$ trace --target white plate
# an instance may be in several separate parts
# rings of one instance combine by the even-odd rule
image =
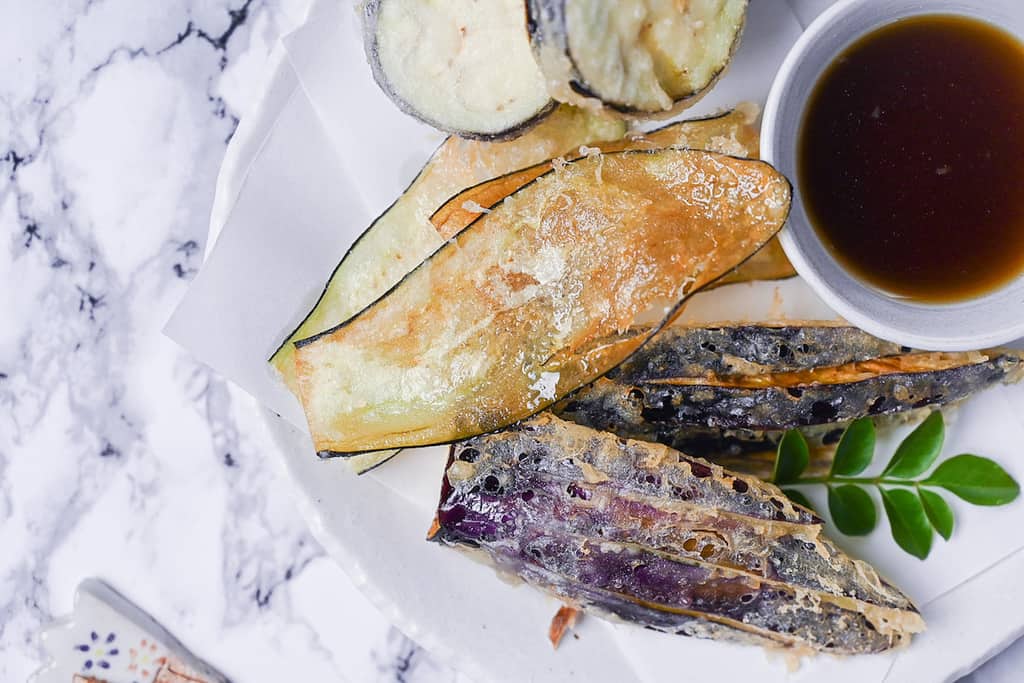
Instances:
[[[314,534],[368,596],[402,631],[476,680],[539,681],[578,679],[587,681],[658,680],[705,677],[728,681],[751,677],[759,681],[948,681],[974,668],[1024,631],[1024,583],[1016,580],[1024,569],[1024,553],[1008,553],[1011,534],[985,534],[1021,511],[981,512],[955,505],[961,526],[971,532],[940,548],[925,566],[909,560],[895,549],[880,529],[870,541],[845,544],[881,567],[914,594],[933,598],[923,609],[932,629],[901,655],[843,659],[819,658],[789,675],[784,661],[770,658],[757,649],[675,637],[593,619],[584,620],[575,638],[554,653],[546,640],[546,627],[558,604],[535,591],[502,583],[487,569],[456,553],[422,541],[430,521],[429,498],[440,478],[439,459],[419,453],[405,455],[381,476],[356,478],[341,461],[317,461],[307,435],[268,412],[268,423]],[[317,122],[287,61],[279,58],[268,80],[265,101],[247,117],[233,139],[220,174],[209,244],[234,212],[245,185],[292,154],[296,167],[313,148],[275,149],[271,130],[289,125],[303,131]],[[687,315],[708,317],[797,315],[822,316],[820,305],[799,282],[782,286],[786,309],[779,307],[774,285],[726,289],[691,306]],[[974,410],[965,410],[951,437],[964,437],[971,446],[994,432],[986,420],[1003,420],[1017,430],[1004,432],[986,452],[1009,458],[1024,434],[1012,411],[1024,406],[1021,394],[988,393]],[[929,577],[948,577],[951,569],[963,573],[955,588],[945,591]],[[992,557],[985,566],[970,565],[972,557]],[[765,9],[775,0],[755,0],[754,7]],[[398,481],[413,482],[404,492]],[[272,191],[264,201],[276,203]]]

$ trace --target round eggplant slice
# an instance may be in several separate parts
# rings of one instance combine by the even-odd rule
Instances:
[[[581,106],[595,106],[595,101],[625,114],[672,114],[696,102],[724,71],[738,44],[744,23],[748,0],[528,0],[528,24],[535,55],[547,80],[549,91],[556,99]]]
[[[522,133],[553,110],[555,104],[546,91],[544,78],[532,55],[525,23],[525,9],[522,0],[368,0],[363,7],[365,49],[375,79],[384,92],[405,112],[435,127],[465,137],[489,140],[510,138]]]

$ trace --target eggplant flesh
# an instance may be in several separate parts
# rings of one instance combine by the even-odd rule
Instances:
[[[587,144],[619,139],[626,132],[623,123],[563,105],[540,125],[522,137],[506,142],[482,142],[449,137],[431,157],[406,191],[379,217],[358,238],[330,275],[319,299],[303,320],[276,351],[270,361],[291,391],[297,394],[294,359],[294,342],[327,330],[350,318],[382,295],[418,264],[439,248],[450,235],[440,236],[429,221],[430,215],[450,197],[465,188],[526,166],[530,166]]]
[[[656,114],[677,111],[693,103],[712,86],[725,69],[739,41],[745,18],[747,0],[693,0],[683,3],[672,0],[528,0],[529,26],[534,52],[548,82],[548,88],[556,99],[584,106],[595,101],[625,114]]]
[[[449,238],[511,194],[566,160],[579,158],[594,153],[608,153],[631,150],[648,150],[672,148],[687,148],[721,153],[744,158],[757,158],[759,133],[754,121],[747,112],[739,107],[716,116],[675,122],[648,133],[635,133],[616,140],[598,141],[591,145],[583,145],[558,159],[551,159],[483,182],[458,193],[442,205],[429,219],[443,238]]]
[[[787,429],[802,428],[822,447],[834,446],[846,424],[862,417],[898,416],[929,407],[954,403],[995,384],[1019,380],[1024,370],[1024,354],[1008,350],[940,354],[920,352],[883,341],[851,327],[812,323],[793,326],[742,325],[731,327],[665,329],[622,365],[555,405],[552,410],[565,419],[627,437],[662,443],[714,459],[770,449]]]
[[[620,439],[543,414],[498,433],[455,444],[445,473],[433,541],[483,553],[496,567],[585,610],[612,615],[653,629],[680,634],[846,654],[879,652],[901,644],[924,623],[912,602],[865,563],[849,558],[822,535],[822,522],[813,513],[788,501],[777,488],[659,445]]]
[[[405,112],[437,128],[463,136],[482,139],[506,139],[520,134],[552,112],[555,105],[546,90],[543,76],[532,56],[525,21],[525,12],[522,0],[444,0],[368,0],[363,7],[366,52],[376,83]]]
[[[746,157],[757,157],[758,132],[752,116],[740,107],[714,117],[672,123],[656,131],[623,139],[627,129],[621,121],[593,114],[565,104],[535,129],[515,140],[504,142],[482,142],[450,137],[436,151],[407,190],[360,237],[334,270],[314,307],[269,360],[293,394],[298,392],[294,368],[294,343],[331,328],[356,314],[384,293],[444,243],[507,196],[552,169],[550,160],[561,155],[577,156],[581,148],[606,150],[651,149],[680,146]],[[788,276],[790,268],[775,239],[746,263],[745,273],[750,276]],[[744,274],[731,274],[722,281],[745,280]]]
[[[685,148],[703,150],[747,158],[758,158],[759,133],[756,123],[756,114],[741,104],[736,108],[711,117],[679,121],[645,133],[634,133],[621,140],[596,141],[591,145],[582,145],[559,161],[550,160],[486,181],[462,191],[443,204],[430,218],[441,237],[449,238],[520,188],[551,169],[555,163],[597,152],[606,153],[628,150],[647,150],[671,148]],[[779,280],[795,276],[796,272],[777,239],[773,239],[737,269],[708,286],[707,290],[726,285],[759,280]]]
[[[537,412],[620,363],[646,340],[639,338],[583,358],[577,351],[629,324],[653,307],[664,306],[666,319],[674,316],[684,299],[746,260],[776,234],[787,217],[791,190],[787,180],[766,163],[703,152],[675,149],[598,155],[567,163],[523,188],[455,236],[378,301],[339,327],[295,344],[300,393],[317,451],[333,454],[444,443],[497,429]]]
[[[269,361],[290,391],[298,395],[294,342],[324,331],[350,318],[387,291],[415,266],[443,244],[444,240],[429,222],[429,216],[448,197],[466,187],[524,166],[529,166],[587,144],[618,139],[626,132],[622,122],[564,105],[533,130],[515,140],[504,142],[484,142],[450,136],[431,157],[406,191],[362,233],[332,272],[314,306],[274,353]],[[359,474],[381,465],[395,455],[397,451],[362,454],[349,459],[348,464]]]

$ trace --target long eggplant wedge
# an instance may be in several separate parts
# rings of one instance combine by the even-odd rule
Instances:
[[[443,443],[498,429],[539,411],[623,361],[656,331],[656,326],[626,342],[594,353],[593,343],[630,326],[638,317],[657,306],[666,321],[675,315],[684,299],[745,261],[777,233],[788,215],[791,190],[787,180],[766,163],[698,151],[673,149],[596,155],[569,162],[528,184],[459,233],[374,304],[339,327],[295,344],[300,393],[316,449],[323,454],[340,454]]]
[[[532,55],[526,27],[526,15],[523,0],[367,0],[362,5],[365,50],[374,77],[381,89],[405,112],[437,128],[466,137],[493,140],[518,136],[549,114],[554,107],[541,72]]]
[[[433,155],[410,186],[355,242],[331,275],[319,299],[303,321],[281,345],[270,360],[292,392],[298,393],[294,370],[294,342],[324,331],[352,317],[396,284],[400,279],[442,245],[447,237],[440,237],[429,222],[430,215],[450,197],[467,187],[576,149],[581,145],[620,139],[626,130],[622,123],[566,106],[561,107],[539,126],[514,141],[493,143],[464,140],[454,136],[447,139]]]
[[[618,151],[629,149],[656,149],[672,147],[685,147],[756,159],[759,151],[759,135],[756,112],[749,105],[741,105],[715,116],[676,122],[646,133],[629,134],[628,138],[606,142],[598,140],[580,147],[585,153]],[[444,203],[429,219],[443,240],[450,238],[517,190],[551,169],[553,162],[549,160],[476,185],[461,192]],[[734,271],[708,285],[704,292],[725,285],[758,280],[777,280],[792,277],[796,274],[776,237]],[[346,461],[361,473],[380,465],[398,452],[388,451],[380,454],[364,454],[350,458]],[[567,154],[565,158],[580,158],[578,154]],[[543,128],[557,122],[542,123]]]
[[[503,574],[512,574],[574,606],[669,633],[847,655],[879,652],[905,644],[925,623],[910,600],[863,562],[849,558],[822,534],[822,522],[812,512],[788,501],[777,488],[657,444],[630,441],[566,422],[546,413],[492,435],[479,437],[454,445],[443,482],[437,518],[430,537],[435,541],[485,555]]]
[[[290,391],[298,393],[294,359],[294,342],[326,330],[351,317],[384,293],[444,242],[428,221],[429,216],[450,196],[466,187],[595,142],[619,139],[625,132],[625,124],[605,116],[596,116],[569,106],[561,106],[539,125],[521,137],[509,142],[478,142],[451,136],[436,151],[407,190],[358,238],[333,271],[313,308],[269,360]],[[364,454],[347,461],[360,474],[381,464],[396,453],[395,452]]]
[[[482,182],[459,193],[443,204],[429,219],[444,239],[450,237],[515,191],[552,169],[553,165],[594,152],[608,153],[627,150],[646,150],[682,147],[721,153],[739,157],[756,158],[759,152],[759,132],[755,118],[746,107],[741,106],[716,116],[675,122],[648,133],[637,133],[615,140],[599,141],[568,152],[564,158],[546,160],[528,167]]]
[[[631,134],[626,139],[595,143],[565,157],[575,158],[596,152],[608,153],[626,150],[648,150],[670,148],[690,148],[755,159],[759,153],[759,133],[755,113],[747,106],[742,106],[715,116],[672,123],[650,132]],[[443,239],[449,238],[513,193],[565,159],[545,161],[484,182],[464,190],[447,201],[429,218]],[[776,238],[734,272],[720,279],[707,288],[758,280],[780,280],[797,275]]]
[[[750,325],[707,328],[666,328],[623,365],[558,404],[552,409],[565,419],[627,437],[659,442],[714,458],[719,451],[736,455],[746,441],[754,451],[761,441],[773,442],[789,428],[814,428],[823,445],[835,442],[842,424],[865,416],[890,416],[921,408],[955,402],[996,383],[1018,381],[1024,373],[1024,353],[1007,350],[955,353],[919,352],[879,340],[851,327],[811,323],[785,326]]]
[[[314,308],[270,359],[290,390],[297,393],[294,371],[294,341],[312,336],[345,321],[381,295],[442,244],[503,199],[552,168],[550,160],[566,153],[578,158],[580,146],[608,151],[682,146],[755,159],[758,151],[758,129],[750,112],[743,106],[714,117],[677,122],[652,132],[624,138],[625,124],[564,105],[534,130],[517,140],[497,143],[479,142],[450,137],[434,154],[406,192],[367,229],[336,268]],[[792,269],[775,240],[747,263],[762,280],[791,276]],[[426,229],[428,217],[437,234]]]
[[[626,114],[650,115],[675,112],[696,102],[725,70],[740,39],[748,0],[692,0],[681,3],[675,0],[528,0],[528,22],[534,53],[554,99],[583,106],[603,105]]]

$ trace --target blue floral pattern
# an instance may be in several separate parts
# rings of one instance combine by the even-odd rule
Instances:
[[[83,644],[76,645],[75,649],[85,654],[86,658],[83,662],[81,668],[82,672],[89,672],[95,667],[101,669],[107,669],[111,668],[110,658],[116,657],[119,653],[119,649],[115,646],[116,634],[110,631],[105,638],[101,638],[97,632],[93,631],[90,634],[90,642]]]

